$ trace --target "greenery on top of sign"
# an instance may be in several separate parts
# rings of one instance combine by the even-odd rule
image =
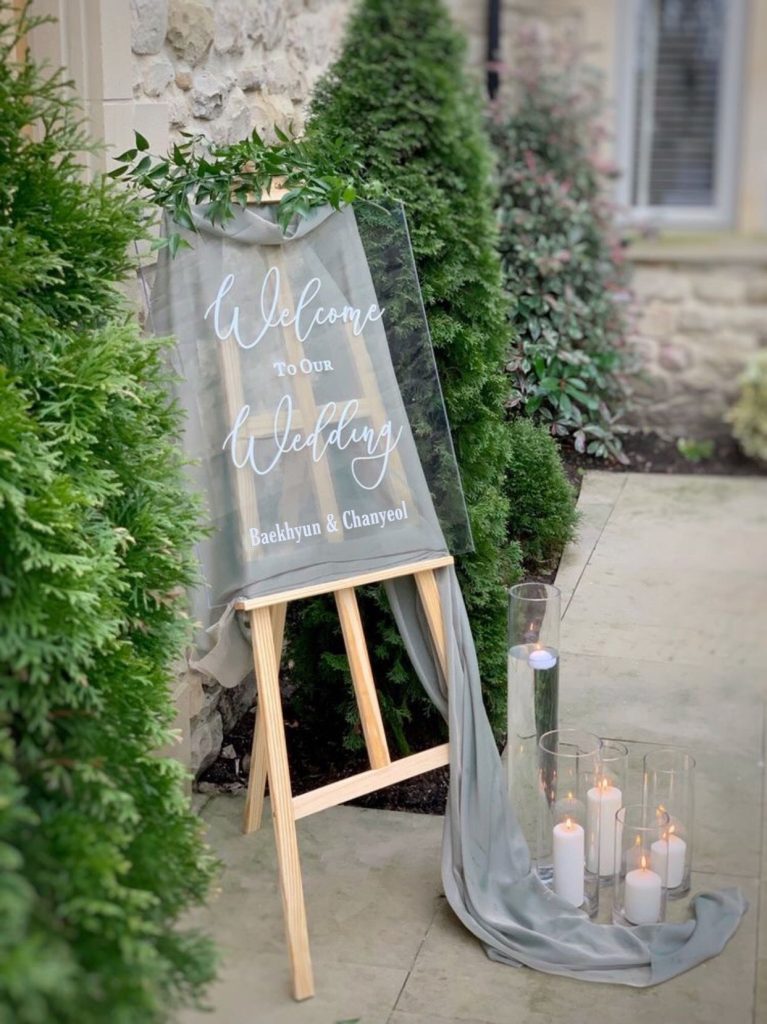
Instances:
[[[372,199],[382,196],[382,188],[374,181],[364,179],[361,164],[350,157],[349,149],[341,139],[296,138],[275,127],[276,143],[267,143],[256,130],[245,140],[224,146],[216,146],[204,136],[181,132],[182,141],[174,144],[165,157],[154,156],[149,152],[150,144],[140,133],[135,132],[135,146],[116,158],[119,165],[109,176],[131,183],[144,198],[168,214],[172,222],[193,233],[196,229],[190,207],[200,205],[202,215],[213,223],[224,224],[234,216],[236,207],[260,200],[263,194],[277,188],[284,190],[277,208],[278,223],[285,229],[295,216],[305,216],[314,208],[328,204],[337,210],[361,197]],[[171,230],[155,243],[157,248],[168,246],[172,254],[189,243],[176,231]]]

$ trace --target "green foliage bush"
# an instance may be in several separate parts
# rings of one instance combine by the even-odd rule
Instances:
[[[58,78],[48,78],[31,62],[13,63],[14,27],[8,5],[0,7],[0,546],[0,1020],[5,1024],[148,1024],[164,1020],[177,1003],[195,996],[212,971],[208,942],[176,927],[180,913],[204,897],[212,869],[184,795],[181,766],[152,754],[169,737],[169,668],[188,635],[182,606],[184,589],[196,577],[190,542],[197,533],[197,508],[182,486],[178,414],[168,402],[161,342],[141,340],[123,311],[116,285],[128,269],[126,245],[139,232],[140,208],[102,182],[83,183],[77,160],[86,145]]]
[[[490,188],[490,152],[483,132],[481,106],[464,73],[464,43],[438,0],[363,0],[351,18],[341,56],[319,85],[312,102],[308,135],[343,141],[351,160],[405,203],[415,256],[471,520],[476,552],[459,560],[459,573],[472,624],[491,713],[499,720],[505,688],[505,587],[518,577],[519,549],[508,537],[508,503],[503,491],[509,444],[503,409],[507,388],[502,369],[508,353],[509,337],[497,255],[494,250],[495,231]],[[379,682],[386,678],[394,684],[384,690],[384,703],[390,725],[401,735],[414,704],[421,702],[421,693],[388,620],[368,599],[364,610],[379,662]],[[302,646],[296,653],[301,677],[315,677],[320,695],[344,675],[344,660],[332,655],[317,667],[318,631],[333,629],[334,616],[314,609],[312,617],[320,620],[312,637],[304,627]]]
[[[732,426],[732,432],[747,456],[767,462],[767,351],[761,351],[752,357],[741,379],[741,391],[738,399],[728,414],[728,419]]]
[[[511,516],[527,563],[534,565],[549,563],[558,558],[567,542],[573,537],[576,521],[573,490],[564,472],[556,441],[545,428],[520,417],[510,425],[511,453],[508,475]]]
[[[611,169],[599,160],[601,96],[598,80],[569,43],[549,40],[535,26],[524,28],[516,42],[515,68],[505,87],[504,100],[492,118],[491,134],[497,153],[500,192],[499,209],[500,247],[505,283],[511,302],[510,318],[515,332],[515,350],[509,365],[511,381],[511,406],[545,424],[555,435],[571,438],[577,450],[600,456],[621,456],[620,421],[627,395],[626,381],[635,366],[626,342],[626,276],[621,245],[613,224],[613,210],[605,195]]]

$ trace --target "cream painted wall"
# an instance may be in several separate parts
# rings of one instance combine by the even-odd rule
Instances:
[[[742,147],[742,168],[738,206],[738,229],[749,234],[767,232],[767,0],[751,0],[746,29],[747,46],[745,56],[743,102]]]
[[[135,101],[133,91],[133,61],[131,51],[131,18],[129,0],[34,0],[34,14],[56,19],[36,28],[29,41],[31,51],[37,59],[46,60],[53,66],[64,66],[84,104],[95,137],[103,140],[109,152],[116,154],[132,146],[134,129],[153,139],[158,150],[165,150],[168,141],[167,112],[160,104]],[[106,157],[98,154],[87,159],[91,170],[103,169]]]

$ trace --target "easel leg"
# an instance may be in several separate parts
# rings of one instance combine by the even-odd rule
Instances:
[[[258,830],[261,826],[267,777],[267,749],[263,718],[260,706],[256,712],[247,795],[243,817],[242,832],[246,835]],[[270,608],[273,639],[274,656],[278,674],[279,670],[283,643],[287,603],[283,603]]]
[[[437,657],[445,679],[447,682],[447,661],[446,640],[444,630],[441,599],[434,572],[432,569],[414,573],[417,588],[427,621]]]
[[[339,615],[361,722],[371,768],[387,767],[391,762],[380,709],[354,588],[346,588],[334,592]]]
[[[314,987],[301,873],[291,789],[277,666],[274,654],[273,621],[267,607],[251,610],[252,641],[258,689],[259,707],[266,739],[268,773],[287,941],[292,971],[294,997],[300,1001],[314,995]]]

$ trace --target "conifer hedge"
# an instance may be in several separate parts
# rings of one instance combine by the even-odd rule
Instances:
[[[490,179],[491,165],[480,102],[464,72],[464,44],[439,0],[362,0],[349,21],[342,53],[315,91],[307,133],[344,144],[351,164],[405,203],[414,253],[471,520],[476,552],[459,559],[458,570],[470,617],[491,714],[499,721],[505,698],[505,589],[519,574],[519,547],[509,536],[509,511],[504,486],[509,447],[504,408],[507,386],[502,369],[510,340],[498,259],[494,249],[495,231]],[[376,654],[396,686],[384,695],[384,708],[391,726],[404,726],[419,692],[386,621],[367,603],[367,628],[377,633]],[[329,656],[319,668],[327,682],[345,668],[343,660]],[[315,607],[309,617],[328,629],[332,620]],[[308,666],[315,646],[309,637],[304,662]]]
[[[212,870],[183,792],[181,766],[151,753],[167,739],[170,720],[169,667],[187,637],[182,591],[196,577],[190,542],[197,533],[197,509],[182,487],[178,414],[168,403],[161,342],[141,340],[124,310],[116,286],[128,269],[127,247],[140,231],[140,207],[103,182],[84,183],[77,158],[87,145],[58,76],[48,77],[29,58],[14,64],[14,39],[30,25],[14,23],[9,4],[0,5],[0,434],[0,957],[0,1020],[5,1024],[152,1024],[199,990],[212,971],[207,941],[177,929],[178,915],[205,895]]]

